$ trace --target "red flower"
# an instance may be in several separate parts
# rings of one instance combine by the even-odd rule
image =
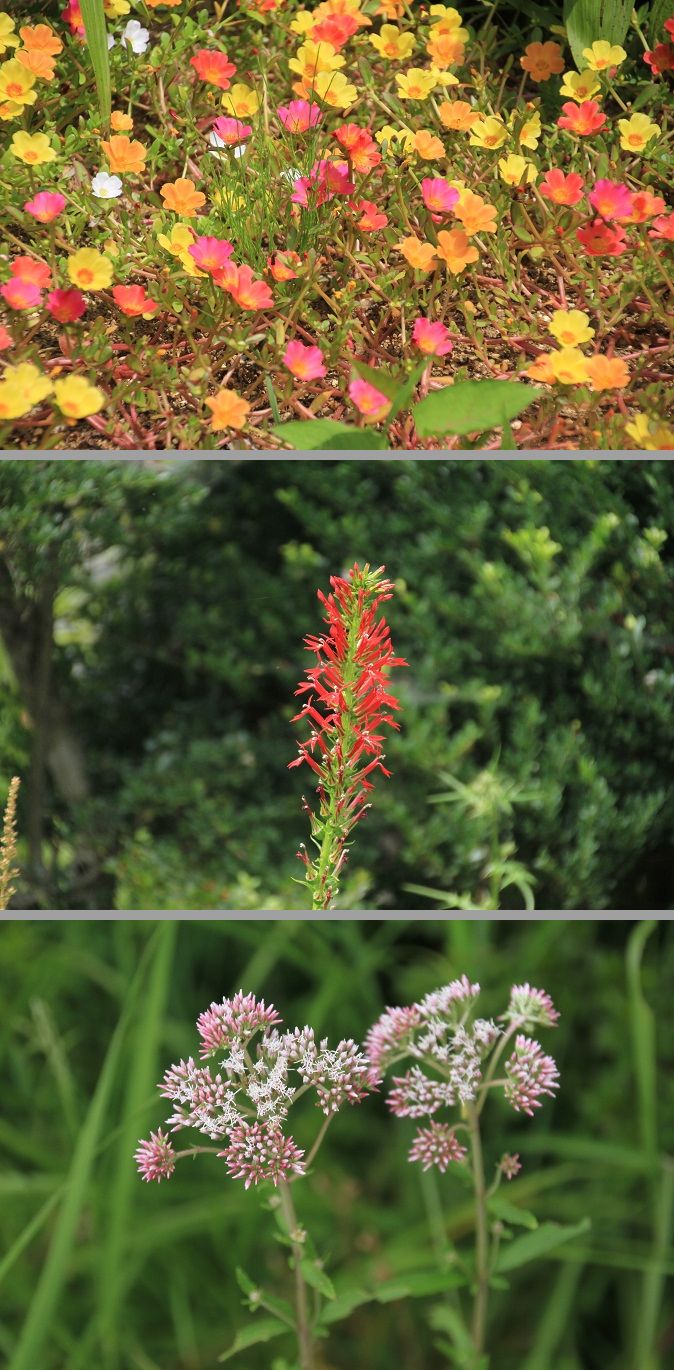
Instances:
[[[86,303],[84,297],[80,291],[74,288],[55,289],[47,297],[46,304],[48,312],[58,321],[62,323],[77,321],[84,313],[86,309]]]
[[[127,317],[135,317],[142,316],[149,319],[158,309],[159,305],[147,296],[145,287],[141,285],[120,285],[112,288],[113,297],[117,305]]]
[[[600,109],[596,101],[589,100],[583,102],[579,105],[572,101],[567,102],[562,106],[563,114],[558,118],[557,123],[560,128],[567,129],[581,136],[589,136],[603,128],[606,123],[606,117]]]
[[[364,812],[376,769],[385,775],[382,726],[399,728],[392,714],[401,707],[388,688],[388,672],[408,663],[394,656],[387,622],[376,614],[380,604],[391,597],[394,584],[383,578],[384,566],[374,570],[354,564],[347,577],[331,576],[331,593],[326,597],[320,589],[317,594],[326,611],[327,633],[305,638],[306,649],[317,657],[295,694],[308,696],[301,710],[292,721],[308,721],[311,730],[307,739],[299,744],[299,757],[289,764],[292,768],[306,762],[318,777],[319,812],[315,814],[305,805],[310,815],[312,839],[320,854],[312,861],[303,846],[299,854],[306,866],[306,879],[313,889],[313,908],[329,909],[337,891],[339,875],[346,860],[348,835]]]
[[[674,44],[668,43],[662,43],[657,45],[652,51],[647,51],[644,55],[644,61],[650,66],[653,75],[657,75],[662,74],[667,71],[674,71]]]
[[[590,256],[619,256],[628,248],[625,231],[620,225],[607,223],[601,218],[595,218],[592,222],[576,230],[576,238]]]

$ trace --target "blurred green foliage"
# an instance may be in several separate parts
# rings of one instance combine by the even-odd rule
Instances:
[[[398,591],[387,607],[396,648],[410,664],[397,681],[404,708],[401,733],[387,744],[393,779],[377,783],[372,810],[357,829],[342,906],[398,909],[424,907],[671,908],[674,849],[674,631],[674,471],[666,460],[546,462],[537,460],[328,462],[289,459],[283,462],[3,463],[0,468],[0,631],[5,700],[0,720],[0,785],[16,771],[24,777],[19,817],[24,875],[17,906],[68,908],[306,908],[296,847],[307,835],[300,795],[310,791],[311,775],[286,769],[294,754],[294,689],[307,661],[301,639],[321,624],[316,589],[356,560],[385,563]]]
[[[237,1265],[282,1296],[290,1295],[283,1251],[274,1240],[264,1196],[228,1179],[215,1157],[181,1163],[168,1185],[144,1185],[134,1171],[133,1150],[167,1114],[154,1086],[169,1063],[195,1051],[195,1018],[210,1002],[243,987],[275,1003],[288,1027],[310,1023],[319,1035],[361,1037],[386,1005],[408,1003],[464,971],[483,986],[479,1009],[488,1016],[503,1012],[511,983],[525,980],[548,989],[561,1012],[560,1026],[542,1038],[561,1066],[561,1091],[531,1119],[515,1114],[499,1096],[484,1111],[484,1134],[488,1174],[504,1150],[519,1153],[524,1167],[502,1196],[546,1223],[591,1223],[589,1231],[528,1266],[511,1270],[491,1300],[491,1370],[668,1370],[674,1338],[672,1219],[674,1191],[674,1097],[668,1085],[674,1063],[671,993],[674,964],[672,924],[605,920],[325,921],[5,921],[0,938],[2,1109],[0,1116],[0,1355],[9,1370],[210,1370],[249,1318],[235,1275]],[[380,1094],[340,1113],[328,1132],[318,1169],[294,1191],[300,1220],[307,1225],[336,1287],[405,1278],[428,1267],[445,1236],[471,1246],[472,1216],[468,1193],[457,1174],[425,1177],[405,1159],[416,1124],[391,1117]],[[321,1356],[320,1370],[433,1370],[449,1364],[444,1349],[449,1304],[437,1295],[363,1306],[336,1327]],[[234,1360],[235,1370],[272,1370],[292,1349],[256,1348]],[[292,1127],[301,1146],[316,1132],[316,1122],[299,1108]]]

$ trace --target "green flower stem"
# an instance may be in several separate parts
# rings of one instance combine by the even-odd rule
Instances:
[[[282,1210],[287,1227],[292,1246],[295,1280],[295,1293],[296,1327],[299,1357],[301,1370],[314,1370],[313,1342],[309,1318],[307,1290],[301,1267],[302,1255],[302,1240],[299,1229],[289,1183],[283,1180],[279,1185],[279,1192]]]
[[[489,1245],[487,1221],[487,1200],[482,1149],[478,1114],[475,1105],[471,1104],[466,1106],[471,1142],[471,1157],[475,1197],[475,1226],[476,1290],[473,1311],[472,1331],[474,1347],[478,1361],[484,1349],[485,1342],[489,1275]]]

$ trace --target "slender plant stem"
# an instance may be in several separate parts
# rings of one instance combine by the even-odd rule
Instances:
[[[323,1141],[329,1126],[335,1114],[328,1114],[325,1118],[318,1133],[311,1149],[305,1163],[305,1169],[308,1170],[313,1162]]]
[[[473,1341],[477,1358],[483,1353],[485,1342],[489,1271],[489,1244],[488,1240],[486,1191],[483,1159],[478,1112],[473,1104],[467,1106],[471,1143],[471,1153],[475,1198],[476,1292],[473,1313]]]
[[[302,1370],[314,1370],[313,1345],[309,1320],[307,1289],[301,1268],[302,1252],[302,1244],[298,1237],[298,1224],[290,1188],[288,1181],[282,1181],[279,1185],[281,1205],[291,1241],[294,1263],[295,1287],[296,1326],[300,1366]]]

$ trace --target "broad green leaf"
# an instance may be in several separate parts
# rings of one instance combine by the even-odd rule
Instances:
[[[333,1324],[347,1318],[357,1308],[375,1299],[375,1293],[356,1288],[339,1292],[332,1302],[323,1309],[320,1321],[326,1325]]]
[[[100,115],[104,124],[108,124],[111,111],[111,91],[110,68],[103,0],[81,0],[81,9],[82,19],[85,30],[86,42],[92,65],[98,97]]]
[[[400,411],[409,408],[415,390],[426,368],[427,362],[422,362],[417,366],[397,389],[394,396],[392,408],[386,422],[391,422]]]
[[[302,1273],[306,1282],[326,1298],[335,1299],[335,1291],[331,1280],[319,1264],[307,1259],[303,1259],[300,1264]]]
[[[273,431],[278,437],[298,450],[375,450],[389,447],[385,435],[326,419],[317,420],[293,421],[273,426]]]
[[[587,63],[582,54],[584,49],[590,47],[594,41],[603,39],[612,44],[622,45],[627,35],[634,5],[633,0],[565,0],[563,12],[567,35],[576,65],[579,71],[587,67]]]
[[[258,1344],[267,1343],[283,1333],[287,1334],[289,1329],[275,1318],[257,1318],[238,1332],[230,1348],[217,1357],[219,1364],[227,1361],[240,1352]]]
[[[449,433],[463,435],[475,432],[480,433],[508,423],[537,398],[541,392],[539,388],[521,382],[485,380],[461,382],[431,393],[414,407],[413,416],[418,433],[423,437]]]
[[[518,1268],[531,1261],[539,1259],[563,1244],[588,1232],[591,1226],[589,1218],[585,1218],[575,1225],[561,1225],[554,1223],[544,1223],[536,1230],[516,1239],[508,1246],[502,1249],[498,1257],[495,1268],[497,1273],[504,1273]]]
[[[460,1271],[443,1272],[436,1269],[431,1271],[413,1272],[381,1283],[377,1288],[375,1295],[377,1301],[384,1304],[408,1297],[419,1297],[441,1293],[465,1283],[465,1278]]]
[[[538,1221],[532,1213],[519,1207],[504,1196],[498,1193],[489,1198],[488,1207],[490,1214],[504,1222],[534,1230],[538,1227]]]

